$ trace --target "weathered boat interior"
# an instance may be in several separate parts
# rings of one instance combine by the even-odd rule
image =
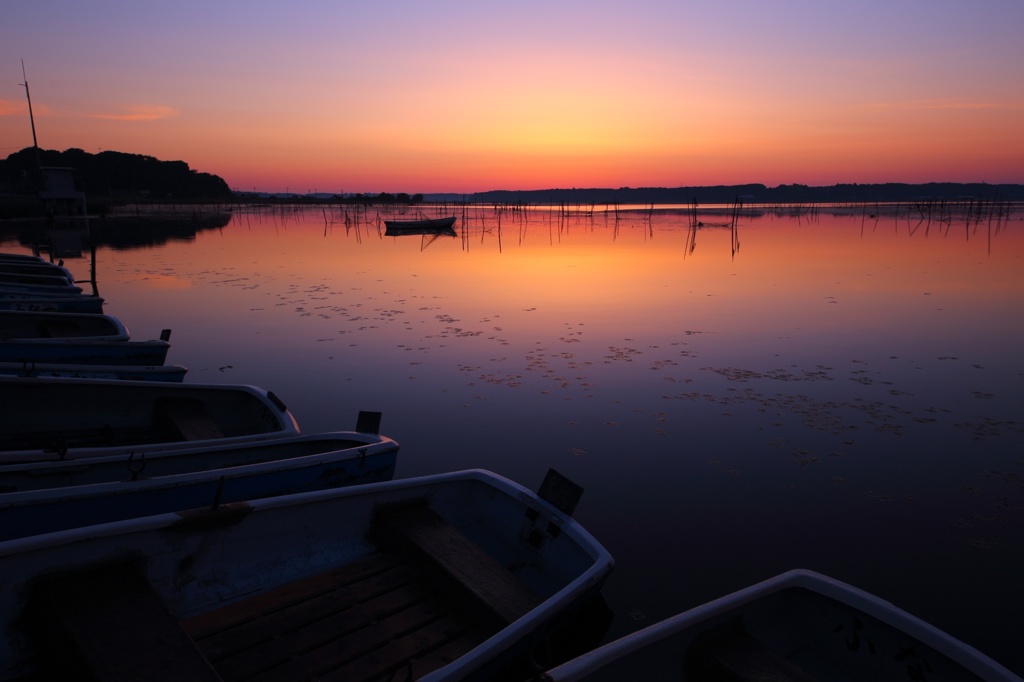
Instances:
[[[383,509],[376,515],[372,533],[378,552],[354,562],[235,601],[208,612],[178,621],[132,561],[48,580],[37,586],[28,611],[38,658],[55,675],[86,670],[100,680],[143,674],[150,680],[371,680],[414,679],[452,662],[543,601],[512,572],[422,503]]]

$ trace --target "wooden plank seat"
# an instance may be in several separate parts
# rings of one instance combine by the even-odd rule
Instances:
[[[449,606],[430,586],[422,581],[417,571],[390,554],[381,554],[261,593],[182,622],[183,626],[224,680],[334,680],[369,680],[394,675],[401,679],[412,679],[451,662],[481,642],[489,633],[482,632],[463,614]]]
[[[38,638],[45,646],[41,659],[45,664],[73,674],[75,680],[90,676],[98,680],[125,681],[143,679],[161,682],[194,681],[217,681],[219,677],[167,609],[161,599],[133,564],[124,563],[104,566],[40,582],[34,593],[30,616],[45,634]]]
[[[375,519],[375,535],[384,546],[392,546],[405,553],[413,555],[416,561],[424,563],[430,572],[444,582],[468,593],[477,604],[502,627],[517,620],[542,602],[540,597],[508,569],[458,530],[447,523],[425,504],[406,504],[380,510]]]
[[[158,398],[155,408],[157,425],[169,430],[177,440],[192,441],[225,437],[220,428],[207,413],[204,404],[201,400],[193,398],[171,397]]]

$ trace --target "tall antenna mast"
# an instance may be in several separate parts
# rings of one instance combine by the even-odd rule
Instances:
[[[24,83],[19,84],[25,88],[29,111],[33,142],[33,146],[36,155],[37,165],[41,165],[40,159],[33,113],[28,82],[25,70],[24,62],[23,58],[21,61]]]

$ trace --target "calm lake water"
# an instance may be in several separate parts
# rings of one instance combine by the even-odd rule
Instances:
[[[352,428],[359,410],[383,411],[382,431],[400,442],[398,478],[479,466],[536,489],[550,466],[586,488],[575,516],[618,560],[602,594],[614,615],[605,636],[610,639],[792,567],[812,568],[876,593],[1024,673],[1020,636],[1024,607],[1024,225],[1020,217],[942,222],[895,216],[831,215],[827,209],[793,215],[702,216],[703,228],[692,231],[686,211],[563,213],[547,209],[499,214],[488,208],[458,209],[459,237],[386,237],[377,213],[332,210],[237,209],[226,226],[109,246],[105,221],[93,221],[99,291],[137,340],[173,329],[168,363],[188,366],[187,382],[252,383],[274,391],[289,405],[304,432]],[[89,256],[65,262],[82,279],[88,274]],[[2,250],[26,251],[27,245],[8,235]]]

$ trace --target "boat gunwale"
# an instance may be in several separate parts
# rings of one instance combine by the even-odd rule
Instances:
[[[292,443],[321,440],[340,440],[344,438],[349,440],[366,439],[366,446],[386,442],[396,442],[387,436],[355,431],[331,431],[262,439],[250,441],[216,443],[208,445],[189,446],[187,441],[182,441],[180,448],[147,450],[144,446],[131,452],[123,452],[71,459],[5,463],[0,460],[0,477],[5,473],[17,473],[57,465],[71,469],[108,464],[125,464],[133,457],[144,457],[148,461],[184,455],[195,455],[201,453],[220,453],[226,451],[266,446],[286,446]]]
[[[112,380],[126,380],[122,377],[97,375],[135,374],[145,376],[147,380],[165,381],[180,384],[188,370],[183,365],[99,365],[51,362],[17,361],[0,361],[0,376],[8,376],[24,378],[52,378],[56,379],[75,378],[91,380],[105,379]]]
[[[0,513],[6,508],[30,505],[38,501],[61,502],[101,495],[113,497],[122,494],[130,495],[153,489],[178,487],[207,482],[227,481],[251,476],[272,474],[334,461],[338,462],[372,457],[397,452],[399,445],[393,439],[383,436],[373,436],[353,433],[349,440],[355,440],[355,436],[362,435],[368,438],[367,442],[357,444],[347,448],[337,448],[313,454],[303,455],[286,459],[272,459],[249,464],[245,463],[217,468],[147,477],[141,477],[136,480],[119,480],[7,492],[0,493]],[[188,450],[172,451],[171,455],[204,453],[208,448],[194,448]],[[258,443],[274,446],[284,439],[267,439]],[[257,443],[233,443],[237,448],[252,447]],[[66,460],[71,467],[81,464],[80,460]],[[0,476],[8,472],[0,464]],[[33,463],[32,469],[39,469],[40,463]],[[154,452],[153,456],[168,454],[165,452]]]

